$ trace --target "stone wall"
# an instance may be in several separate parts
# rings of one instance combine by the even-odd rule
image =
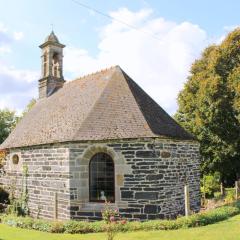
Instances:
[[[116,202],[112,206],[119,209],[121,216],[132,219],[142,219],[171,218],[184,213],[184,183],[188,182],[190,190],[190,203],[192,211],[199,211],[200,207],[200,192],[199,145],[195,142],[186,142],[160,139],[152,140],[147,139],[145,140],[136,140],[82,144],[76,143],[70,145],[70,166],[71,178],[70,182],[71,200],[71,218],[78,219],[100,219],[100,211],[104,208],[103,204],[89,202],[88,169],[90,159],[96,152],[104,152],[109,154],[113,158],[115,165],[115,195]]]
[[[112,207],[119,209],[122,216],[131,219],[139,219],[143,220],[161,218],[171,218],[184,213],[184,182],[188,182],[190,190],[190,203],[192,211],[198,211],[200,207],[200,193],[199,146],[196,142],[161,139],[135,139],[131,140],[72,143],[56,144],[11,150],[5,167],[6,173],[4,177],[0,179],[0,182],[6,186],[16,185],[18,190],[21,190],[22,174],[22,168],[23,164],[28,166],[29,170],[28,182],[29,198],[29,206],[31,211],[31,215],[36,216],[38,215],[43,218],[54,218],[54,196],[56,191],[58,194],[58,219],[83,219],[96,220],[101,218],[101,211],[105,205],[101,203],[89,203],[89,162],[92,156],[98,152],[105,152],[111,156],[115,165],[115,203],[112,203]],[[16,152],[20,157],[19,164],[15,166],[12,162],[11,158]]]
[[[39,216],[40,218],[53,219],[55,215],[55,193],[58,193],[58,219],[69,219],[69,206],[70,202],[69,185],[69,151],[64,145],[58,144],[56,145],[51,145],[34,147],[17,149],[12,149],[7,157],[6,164],[4,167],[5,175],[0,180],[3,185],[11,191],[15,189],[15,195],[20,196],[22,190],[23,178],[22,171],[23,173],[23,165],[29,166],[28,167],[27,186],[29,199],[30,214],[35,217]],[[16,153],[19,157],[19,164],[13,164],[12,158]]]

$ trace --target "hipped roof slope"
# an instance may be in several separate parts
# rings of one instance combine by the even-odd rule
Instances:
[[[67,83],[59,90],[51,96],[47,98],[39,100],[26,116],[22,119],[15,129],[0,147],[2,149],[45,144],[60,142],[91,140],[124,139],[136,138],[155,137],[159,136],[187,140],[195,139],[179,125],[148,95],[118,66],[103,71],[98,72]]]

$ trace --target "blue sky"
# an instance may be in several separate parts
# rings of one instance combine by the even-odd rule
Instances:
[[[176,0],[167,1],[159,0],[104,1],[96,0],[91,1],[79,0],[81,2],[137,27],[142,31],[151,33],[158,36],[159,40],[153,39],[150,35],[130,29],[110,19],[106,18],[78,5],[71,0],[43,0],[39,1],[29,0],[0,0],[0,108],[7,107],[21,111],[30,99],[37,96],[37,82],[40,75],[40,51],[38,47],[49,33],[52,23],[55,32],[62,43],[66,44],[64,64],[64,74],[67,79],[73,79],[85,74],[113,65],[118,64],[160,104],[172,115],[177,109],[176,100],[177,94],[186,80],[191,64],[206,46],[212,43],[219,43],[230,30],[239,25],[239,17],[240,1],[234,0],[225,1],[221,0],[206,1]]]

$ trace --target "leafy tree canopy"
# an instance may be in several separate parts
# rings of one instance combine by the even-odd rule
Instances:
[[[176,120],[197,137],[201,145],[200,150],[203,158],[202,163],[202,170],[204,173],[218,171],[221,173],[221,177],[226,179],[240,177],[240,28],[238,28],[230,33],[220,45],[213,45],[205,49],[200,59],[196,60],[191,67],[190,75],[187,82],[178,97],[179,108],[175,116]]]
[[[5,109],[1,110],[0,108],[0,144],[7,138],[10,133],[15,127],[18,122],[29,112],[31,108],[35,105],[36,101],[35,99],[32,99],[26,107],[23,112],[20,116],[17,116],[16,112],[8,109]]]
[[[2,109],[4,110],[0,110],[0,144],[6,139],[12,130],[15,126],[18,120],[18,118],[15,113],[14,111],[11,111],[7,109]]]

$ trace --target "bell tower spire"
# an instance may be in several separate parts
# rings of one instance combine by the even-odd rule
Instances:
[[[48,97],[51,95],[64,85],[65,79],[64,81],[63,72],[63,49],[66,45],[61,44],[56,36],[53,31],[52,31],[48,37],[46,39],[44,43],[39,46],[42,50],[42,69],[41,78],[39,81],[39,99],[43,98]]]

